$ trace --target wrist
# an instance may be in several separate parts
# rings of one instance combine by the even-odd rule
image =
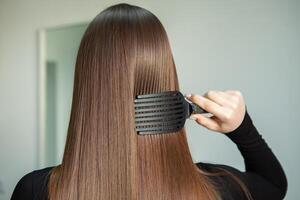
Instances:
[[[235,138],[240,136],[242,134],[248,132],[248,130],[250,130],[253,125],[252,120],[247,110],[248,109],[246,109],[244,117],[240,125],[234,130],[227,133],[225,133],[225,135],[234,140]]]

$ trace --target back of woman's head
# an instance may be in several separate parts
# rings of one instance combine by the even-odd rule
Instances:
[[[179,90],[178,80],[171,50],[165,30],[159,20],[150,12],[142,8],[126,4],[120,4],[110,7],[101,12],[89,25],[82,39],[77,57],[75,73],[72,107],[67,139],[62,164],[52,170],[48,186],[50,199],[143,199],[214,199],[218,196],[213,186],[193,163],[189,150],[186,137],[185,129],[172,133],[152,135],[138,135],[135,130],[134,117],[134,99],[136,95],[171,90]]]

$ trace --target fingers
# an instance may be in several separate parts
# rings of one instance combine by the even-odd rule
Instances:
[[[190,118],[194,120],[199,124],[205,127],[210,130],[215,131],[219,131],[220,129],[220,127],[216,120],[213,120],[212,118],[204,116],[205,115],[197,114],[192,114]]]
[[[241,104],[245,104],[243,96],[241,92],[237,90],[229,90],[225,91],[225,94],[228,95],[229,100],[230,98],[231,104],[231,108],[235,109]]]
[[[224,116],[224,113],[226,113],[223,107],[211,100],[205,97],[203,97],[199,95],[191,95],[188,99],[195,103],[208,112],[212,114],[222,120],[226,120],[226,116]]]
[[[190,116],[190,119],[194,119],[197,123],[211,130],[219,132],[226,133],[231,130],[233,130],[238,127],[242,120],[244,116],[245,112],[245,104],[243,96],[240,91],[234,90],[229,90],[225,91],[209,91],[202,96],[196,94],[190,95],[186,95],[187,99],[198,105],[205,110],[214,116],[209,117],[202,114],[194,114]]]
[[[230,106],[230,104],[231,106],[230,95],[220,91],[209,90],[211,91],[206,92],[203,96],[213,101],[221,106]]]
[[[236,90],[227,90],[223,93],[226,94],[228,97],[229,98],[233,101],[238,101],[241,96],[242,98],[242,93],[240,91]]]

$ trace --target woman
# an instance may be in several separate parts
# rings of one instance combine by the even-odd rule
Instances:
[[[150,12],[142,8],[126,4],[120,4],[109,7],[99,14],[89,25],[82,39],[77,56],[71,114],[64,154],[61,165],[34,171],[24,176],[18,183],[12,196],[12,200],[23,199],[49,199],[53,200],[94,199],[140,199],[145,200],[154,199],[158,200],[178,199],[182,200],[211,199],[284,199],[287,187],[287,181],[281,165],[254,126],[248,113],[241,93],[237,91],[210,91],[203,96],[197,95],[187,95],[189,99],[214,115],[210,118],[197,114],[190,117],[206,128],[223,133],[237,145],[245,161],[246,171],[242,172],[230,166],[202,163],[194,164],[189,151],[185,128],[173,133],[150,135],[138,135],[135,130],[134,117],[134,99],[136,95],[160,92],[170,90],[179,90],[177,74],[166,32],[158,19]]]

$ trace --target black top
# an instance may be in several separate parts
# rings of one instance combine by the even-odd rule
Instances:
[[[230,133],[225,134],[230,140],[236,144],[244,159],[245,167],[245,173],[239,170],[229,166],[207,163],[195,163],[198,167],[207,171],[212,172],[219,171],[219,168],[225,169],[239,178],[247,187],[254,200],[271,200],[283,199],[287,190],[287,180],[284,172],[279,162],[253,124],[247,110],[243,121],[239,127]],[[46,199],[47,189],[48,173],[53,167],[49,167],[44,169],[36,170],[27,174],[20,179],[16,186],[12,195],[11,200],[29,200]],[[245,199],[244,194],[235,180],[229,176],[210,176],[211,180],[217,185],[223,198],[227,200],[240,200]]]

